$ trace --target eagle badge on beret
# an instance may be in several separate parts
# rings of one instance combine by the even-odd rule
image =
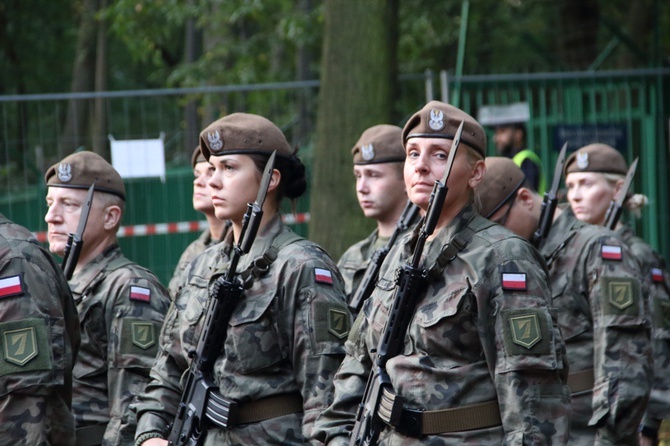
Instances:
[[[444,113],[439,110],[434,109],[430,111],[430,115],[429,126],[432,130],[437,131],[443,129],[445,125],[444,120]]]
[[[363,144],[361,147],[361,154],[362,158],[366,161],[369,161],[373,159],[375,155],[373,145],[371,144]]]
[[[588,152],[582,151],[577,154],[576,161],[577,167],[583,170],[587,168],[589,163],[588,156]]]
[[[209,144],[210,144],[210,149],[213,151],[219,151],[223,146],[223,142],[219,133],[217,129],[213,132],[208,132],[207,136]]]
[[[72,180],[71,164],[67,163],[60,163],[58,169],[58,178],[61,182],[66,183]]]

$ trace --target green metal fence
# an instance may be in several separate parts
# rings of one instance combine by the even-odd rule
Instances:
[[[301,155],[310,171],[318,81],[292,83],[103,93],[12,96],[0,96],[0,152],[3,162],[0,172],[0,212],[39,234],[45,231],[45,190],[41,176],[49,164],[62,158],[80,145],[89,147],[95,137],[82,126],[74,141],[59,141],[68,101],[104,100],[109,131],[117,139],[155,138],[165,132],[167,173],[165,179],[132,179],[126,181],[129,199],[123,225],[131,228],[137,225],[162,224],[163,231],[149,231],[151,235],[129,235],[119,238],[123,249],[130,258],[152,269],[166,284],[184,247],[197,236],[197,232],[165,231],[165,225],[202,220],[202,216],[193,210],[191,204],[192,176],[186,156],[193,132],[188,132],[184,110],[196,101],[200,121],[211,120],[211,116],[234,111],[244,111],[262,114],[277,123],[287,134],[291,142],[301,146]],[[670,254],[670,202],[668,186],[668,122],[670,69],[628,71],[447,77],[443,72],[437,83],[442,100],[449,100],[475,116],[480,106],[524,101],[529,103],[531,116],[528,126],[528,146],[536,149],[546,166],[553,166],[562,141],[558,131],[567,128],[577,136],[568,141],[573,150],[590,135],[604,140],[616,133],[616,142],[629,161],[639,155],[640,162],[634,186],[636,191],[647,195],[651,201],[641,218],[632,222],[638,233],[667,258]],[[432,97],[437,79],[428,73],[401,78],[400,108],[407,117]],[[308,212],[309,204],[305,198],[299,201],[297,211],[301,216]],[[306,224],[293,226],[306,236]],[[495,153],[490,137],[488,152]]]

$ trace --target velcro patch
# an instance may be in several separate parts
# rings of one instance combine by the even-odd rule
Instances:
[[[547,321],[546,313],[538,309],[517,309],[513,310],[504,310],[502,313],[503,320],[502,322],[503,332],[506,348],[511,355],[546,354],[550,353],[550,336]]]
[[[0,323],[0,341],[3,360],[0,364],[0,376],[13,373],[37,370],[51,370],[51,348],[45,321],[39,318],[32,318]]]
[[[22,281],[20,275],[15,275],[17,276],[13,276],[2,278],[0,278],[0,298],[2,298],[20,295],[24,293]]]
[[[603,245],[601,248],[601,258],[608,260],[618,260],[616,261],[622,260],[623,256],[622,254],[622,250],[621,246],[607,245]]]
[[[664,281],[663,270],[660,268],[652,268],[652,281],[655,283],[661,283]]]
[[[125,318],[122,320],[121,339],[121,345],[120,352],[126,354],[133,354],[145,356],[155,356],[158,349],[158,338],[157,334],[160,329],[154,322],[136,318]]]
[[[314,268],[315,280],[318,284],[319,283],[333,284],[333,280],[331,271],[325,269],[319,268]]]
[[[350,314],[344,303],[339,305],[329,301],[318,301],[314,303],[313,312],[313,327],[312,328],[316,343],[327,342],[335,342],[339,344],[341,340],[347,337],[351,327]]]
[[[348,336],[349,332],[349,318],[346,312],[332,308],[328,309],[328,329],[330,333],[331,333],[339,339],[343,339]]]
[[[638,314],[639,288],[639,282],[633,278],[603,277],[601,286],[604,296],[605,306],[603,310],[605,314],[625,314],[634,315]]]
[[[525,273],[502,273],[502,286],[504,290],[511,290],[522,291],[527,289],[527,281]]]
[[[151,290],[148,288],[137,286],[130,286],[130,299],[132,300],[144,302],[150,302]]]

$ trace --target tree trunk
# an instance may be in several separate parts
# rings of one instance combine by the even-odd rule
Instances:
[[[96,33],[96,24],[95,15],[98,9],[98,0],[83,0],[80,25],[78,34],[71,86],[71,93],[92,91],[94,87]],[[59,154],[61,158],[87,143],[85,135],[88,129],[89,104],[87,100],[71,99],[69,103],[65,121],[59,143]]]
[[[190,161],[190,156],[195,147],[199,144],[199,135],[201,128],[198,118],[197,112],[199,101],[193,99],[189,99],[184,108],[185,133],[183,153],[186,155],[186,159]],[[196,27],[194,18],[189,18],[186,23],[184,49],[184,63],[190,64],[196,61],[200,56],[198,40],[202,38]],[[193,5],[193,0],[188,1],[189,6]]]
[[[393,76],[396,45],[391,40],[395,33],[397,10],[395,3],[382,0],[325,0],[325,20],[321,83],[316,129],[316,144],[313,162],[313,177],[311,185],[309,237],[324,247],[336,259],[352,244],[366,236],[374,226],[374,221],[365,219],[356,198],[353,179],[351,149],[363,131],[374,125],[391,122],[393,99]]]
[[[93,113],[91,118],[92,126],[91,130],[92,138],[93,151],[99,154],[105,158],[111,160],[107,134],[106,115],[106,99],[97,97],[94,101]],[[95,21],[98,23],[97,32],[97,43],[95,57],[95,78],[94,87],[95,91],[107,91],[107,29],[105,20]],[[105,9],[108,0],[100,0],[99,9]]]
[[[558,44],[561,57],[566,67],[573,70],[582,70],[588,68],[598,55],[598,43],[597,39],[600,20],[600,11],[598,0],[567,0],[561,4],[560,23],[561,29],[555,34],[559,40]]]

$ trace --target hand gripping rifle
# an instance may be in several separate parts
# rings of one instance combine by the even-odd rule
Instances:
[[[399,394],[391,402],[386,395],[394,393],[391,382],[385,367],[388,361],[399,354],[404,345],[404,339],[417,302],[427,286],[427,270],[420,267],[421,256],[427,239],[434,231],[443,208],[448,189],[447,183],[460,141],[464,123],[461,123],[454,138],[443,178],[435,183],[411,259],[397,271],[397,284],[390,313],[381,336],[363,397],[356,414],[356,421],[350,437],[350,446],[375,446],[380,433],[384,427],[384,422],[380,415],[392,423],[397,422],[401,412],[403,399]]]
[[[567,146],[567,141],[563,146],[559,154],[556,164],[551,189],[545,193],[541,207],[541,213],[538,227],[533,236],[533,241],[535,246],[539,246],[546,238],[552,226],[555,212],[558,202],[557,194],[563,172],[563,167],[565,162]]]
[[[235,421],[237,405],[233,400],[222,398],[214,381],[213,368],[215,361],[221,354],[226,338],[229,320],[235,307],[242,296],[244,288],[236,272],[237,265],[241,256],[249,252],[258,231],[263,214],[262,208],[273,172],[276,152],[272,153],[266,165],[256,201],[249,204],[244,217],[238,243],[234,248],[227,273],[216,279],[210,289],[210,298],[204,324],[192,362],[189,368],[187,380],[168,439],[169,445],[182,445],[197,446],[203,443],[208,427],[212,425],[227,427]],[[219,410],[209,410],[213,406],[217,406]]]
[[[65,246],[63,260],[61,266],[65,277],[68,282],[71,279],[79,259],[83,245],[83,234],[85,230],[90,212],[94,191],[95,182],[89,187],[86,199],[81,211],[78,227],[76,233],[69,233],[68,239]]]
[[[363,302],[370,296],[374,288],[380,268],[390,249],[394,244],[397,238],[413,224],[419,212],[419,208],[409,200],[408,201],[397,223],[396,228],[388,242],[385,246],[376,250],[373,254],[369,262],[363,277],[359,285],[355,291],[349,304],[350,309],[355,316],[360,312]]]
[[[604,226],[611,230],[615,229],[616,225],[619,220],[622,213],[624,200],[625,201],[633,180],[635,174],[638,161],[637,157],[629,168],[622,188],[620,191],[620,197],[616,200],[612,200],[606,213],[605,222]]]

